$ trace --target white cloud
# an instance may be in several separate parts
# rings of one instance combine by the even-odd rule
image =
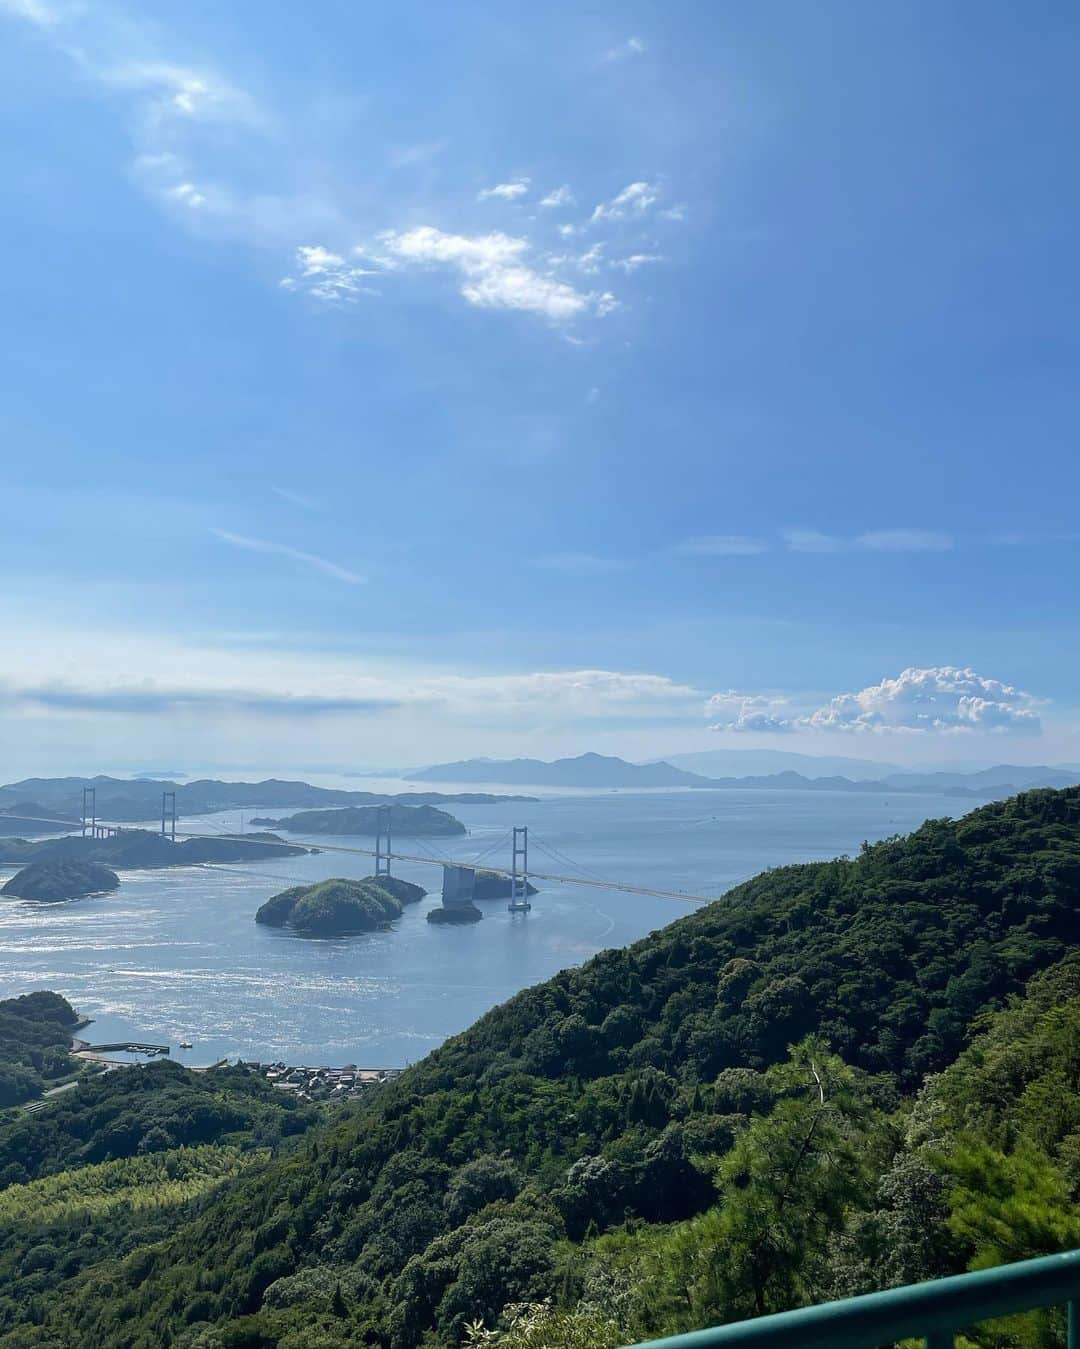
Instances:
[[[613,259],[610,265],[630,273],[634,272],[643,265],[662,262],[666,260],[661,254],[636,253],[620,259]]]
[[[659,200],[659,188],[644,181],[637,181],[628,185],[609,201],[598,204],[595,208],[591,217],[592,223],[604,220],[620,220],[630,216],[642,216]]]
[[[482,190],[478,195],[478,201],[493,199],[513,201],[525,196],[529,190],[531,180],[527,177],[520,177],[507,182],[497,184],[492,187]]]
[[[985,731],[1036,734],[1041,728],[1033,696],[997,680],[985,678],[970,668],[949,667],[909,668],[896,677],[853,693],[839,695],[806,719],[806,726],[817,730],[926,732],[931,731]]]
[[[934,552],[950,550],[953,546],[952,536],[942,532],[914,529],[890,529],[860,534],[854,541],[854,547],[861,549],[875,551],[929,551]]]
[[[1019,689],[982,676],[970,668],[948,667],[908,668],[895,678],[887,678],[858,692],[841,694],[807,715],[793,717],[786,709],[786,700],[762,695],[740,694],[733,690],[714,695],[706,704],[706,715],[724,718],[711,728],[724,731],[878,733],[910,734],[953,733],[1038,734],[1042,730],[1034,696]]]
[[[324,557],[286,545],[238,534],[220,529],[213,529],[213,534],[222,541],[242,550],[280,556],[299,562],[349,584],[363,584],[367,578]]]
[[[296,491],[271,484],[269,489],[281,499],[304,510],[316,511],[321,509],[320,503],[311,497]]]
[[[201,192],[190,182],[183,182],[169,189],[169,195],[182,204],[192,208],[198,208],[206,204],[207,198],[205,194]]]
[[[941,552],[953,549],[954,541],[951,535],[936,531],[904,528],[865,532],[851,538],[829,535],[814,529],[798,528],[782,531],[785,544],[790,551],[805,553],[835,553],[850,550],[884,552]]]
[[[737,535],[706,535],[687,538],[676,545],[674,551],[682,555],[703,557],[714,556],[746,556],[762,554],[768,551],[769,545],[765,540],[756,537]]]
[[[599,64],[615,64],[635,56],[643,54],[646,50],[646,45],[639,37],[631,36],[621,42],[604,51],[599,58]]]
[[[103,83],[114,88],[147,94],[158,112],[175,114],[183,119],[236,122],[253,125],[261,121],[255,105],[249,96],[212,72],[158,61],[137,61],[98,67],[95,73]]]
[[[785,699],[743,694],[733,689],[715,694],[706,701],[706,716],[722,718],[710,726],[711,730],[721,731],[771,733],[787,732],[793,729],[793,722],[782,711],[787,705]]]
[[[582,293],[556,277],[538,272],[524,260],[529,251],[529,241],[497,232],[478,236],[451,235],[431,226],[423,226],[403,233],[389,232],[380,236],[379,242],[389,265],[448,266],[464,276],[461,293],[468,302],[480,307],[525,310],[558,322],[591,312],[601,316],[609,310],[614,297]]]
[[[539,205],[544,208],[559,208],[575,205],[575,197],[569,186],[564,184],[550,192],[540,200]]]
[[[588,274],[594,274],[598,272],[603,261],[604,243],[596,242],[577,259],[577,264],[581,271]]]
[[[287,290],[301,289],[314,298],[329,303],[356,303],[360,295],[377,293],[361,282],[363,278],[377,274],[374,270],[351,264],[341,255],[318,245],[299,247],[296,251],[297,275],[283,278],[280,284]]]
[[[813,529],[791,529],[783,531],[782,536],[788,549],[795,552],[806,553],[833,553],[843,550],[844,544],[842,540]]]
[[[63,17],[63,10],[56,5],[45,3],[45,0],[0,0],[0,12],[5,12],[16,18],[30,22],[40,27],[47,27],[60,22]]]

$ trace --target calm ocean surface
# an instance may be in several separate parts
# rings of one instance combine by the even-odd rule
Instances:
[[[544,883],[528,916],[510,916],[504,900],[483,902],[484,921],[463,928],[430,925],[424,917],[439,895],[408,908],[392,930],[335,940],[312,940],[254,924],[253,913],[264,900],[292,883],[371,873],[371,858],[326,853],[254,864],[121,873],[121,888],[111,895],[52,906],[0,899],[0,994],[7,996],[37,988],[55,988],[95,1022],[88,1037],[100,1042],[136,1035],[172,1045],[174,1058],[200,1064],[226,1056],[309,1063],[397,1066],[417,1059],[513,993],[607,947],[627,944],[696,907],[690,903]],[[530,864],[538,870],[568,873],[542,852],[542,843],[560,849],[593,874],[640,885],[715,897],[765,867],[856,852],[861,842],[911,830],[926,818],[951,813],[941,796],[745,791],[557,795],[532,803],[448,807],[471,830],[468,838],[417,841],[394,838],[400,850],[470,859],[516,823],[531,828]],[[215,833],[239,828],[238,812],[185,820],[180,828]],[[436,867],[398,863],[395,873],[437,889],[442,878]],[[321,838],[311,842],[366,846],[369,840]],[[508,866],[508,845],[487,860]],[[194,1042],[190,1052],[177,1049],[179,1039]],[[1,885],[15,870],[0,868]]]

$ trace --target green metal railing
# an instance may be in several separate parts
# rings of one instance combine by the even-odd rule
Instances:
[[[905,1338],[924,1339],[928,1349],[952,1349],[956,1333],[985,1321],[1067,1303],[1067,1349],[1080,1349],[1080,1251],[1074,1251],[806,1308],[648,1342],[637,1349],[873,1349]]]

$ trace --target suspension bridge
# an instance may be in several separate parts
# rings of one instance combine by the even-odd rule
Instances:
[[[392,862],[441,867],[446,871],[461,869],[504,877],[510,881],[510,912],[523,913],[529,911],[529,881],[542,881],[552,884],[591,888],[670,900],[694,905],[714,902],[716,897],[639,885],[599,876],[524,825],[514,825],[472,857],[446,857],[435,852],[420,838],[406,836],[420,852],[406,852],[393,849],[391,806],[379,805],[374,847],[307,841],[292,846],[329,853],[370,857],[375,860],[375,875],[390,875]],[[178,830],[175,793],[163,793],[159,835],[171,841],[217,837],[243,838],[249,846],[281,847],[281,843],[247,834]],[[97,815],[95,788],[83,788],[81,837],[100,840],[131,832],[147,832],[145,824],[129,825],[101,821]],[[545,856],[559,870],[540,870],[529,865],[529,847]],[[22,816],[27,822],[72,828],[71,819]],[[510,851],[509,865],[501,865],[494,858],[502,847]]]

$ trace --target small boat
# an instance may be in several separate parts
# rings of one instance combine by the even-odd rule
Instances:
[[[179,1049],[190,1049],[193,1047],[192,1042],[184,1041],[179,1041]]]

